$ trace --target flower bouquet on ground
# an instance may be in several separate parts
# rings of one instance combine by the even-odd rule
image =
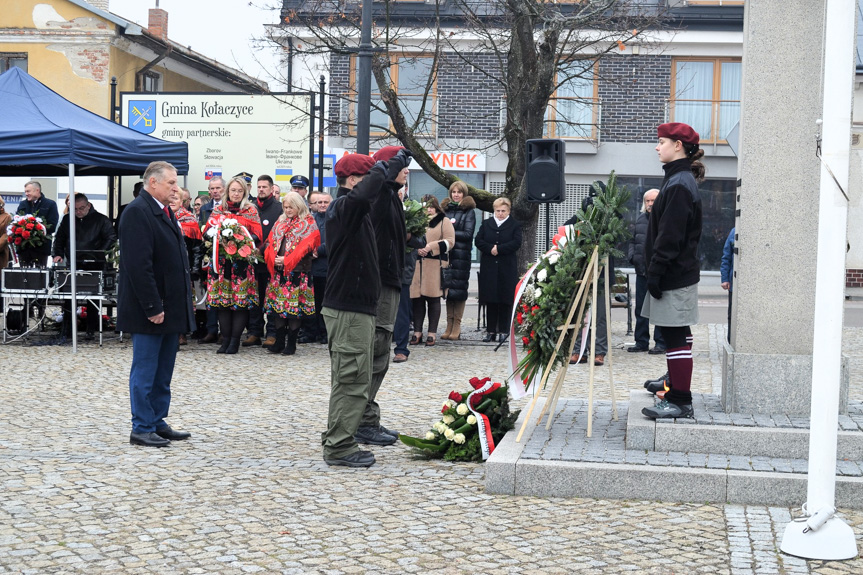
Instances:
[[[47,240],[47,230],[41,218],[33,215],[13,215],[11,224],[7,228],[8,242],[18,251],[38,248],[45,244]]]
[[[622,216],[627,211],[626,204],[630,196],[626,189],[618,186],[613,171],[604,190],[594,183],[595,195],[593,205],[576,213],[578,223],[561,227],[553,239],[553,247],[528,270],[518,286],[515,322],[513,326],[515,337],[511,339],[511,357],[515,358],[514,374],[527,389],[555,357],[549,369],[553,370],[569,359],[568,352],[574,330],[568,330],[560,348],[555,352],[560,333],[559,327],[564,325],[579,288],[579,282],[596,247],[600,261],[606,256],[623,256],[616,246],[630,235]],[[519,360],[519,350],[524,354]]]
[[[255,245],[254,239],[245,227],[239,224],[235,218],[225,218],[218,221],[218,225],[214,225],[208,228],[205,235],[205,247],[209,255],[204,258],[204,266],[209,265],[211,258],[216,264],[216,268],[227,262],[232,263],[242,261],[252,264],[263,261]]]
[[[425,235],[430,219],[426,209],[426,205],[418,201],[409,199],[404,202],[406,232],[411,234],[414,237]],[[406,252],[412,251],[415,248],[407,247]]]
[[[415,448],[430,457],[441,457],[449,461],[482,461],[488,458],[507,431],[512,429],[520,411],[509,412],[508,388],[499,383],[492,383],[489,378],[473,378],[469,381],[474,390],[465,393],[451,392],[441,411],[442,417],[421,439],[400,434],[399,439],[405,444]]]

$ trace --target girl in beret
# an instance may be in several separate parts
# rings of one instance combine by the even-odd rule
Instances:
[[[666,123],[657,127],[658,143],[656,148],[665,176],[649,217],[645,251],[647,266],[647,283],[649,295],[644,301],[641,315],[650,319],[651,323],[661,327],[666,346],[667,378],[646,383],[648,390],[654,392],[665,390],[663,399],[653,407],[643,408],[642,413],[652,419],[663,418],[693,417],[690,387],[693,369],[691,325],[698,322],[698,298],[697,287],[700,277],[700,267],[697,250],[702,230],[702,204],[697,184],[704,179],[705,167],[699,160],[705,154],[699,146],[699,134],[685,123]]]

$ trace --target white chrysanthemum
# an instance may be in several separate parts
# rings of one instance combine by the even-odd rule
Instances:
[[[467,423],[471,425],[475,425],[477,421],[477,418],[473,415],[472,414],[467,417]]]
[[[556,265],[560,257],[560,253],[556,251],[555,251],[550,254],[548,260],[551,265]]]
[[[457,444],[464,444],[466,439],[464,434],[460,433],[458,433],[453,436],[452,440]]]
[[[454,431],[451,429],[447,428],[445,432],[444,433],[445,438],[449,440],[453,440],[454,436],[456,435]]]
[[[541,282],[545,282],[548,276],[547,269],[543,268],[545,269],[540,270],[537,275],[537,281]]]
[[[221,233],[221,235],[225,237],[229,237],[233,236],[233,232],[229,229],[223,229]]]
[[[462,403],[457,406],[456,410],[458,415],[465,415],[467,414],[469,410],[466,404]]]
[[[542,290],[539,288],[537,288],[534,293],[534,297],[536,301],[537,300],[542,296]]]
[[[448,425],[454,422],[455,420],[454,416],[448,415],[444,415],[442,419],[443,423]]]

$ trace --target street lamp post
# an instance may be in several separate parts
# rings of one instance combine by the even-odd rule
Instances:
[[[358,91],[357,114],[357,139],[356,152],[362,154],[369,154],[370,113],[371,103],[371,61],[373,50],[371,42],[372,8],[372,0],[363,0],[361,28],[361,38],[358,55],[359,61],[357,84]]]

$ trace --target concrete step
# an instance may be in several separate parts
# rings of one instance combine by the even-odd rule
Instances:
[[[802,459],[778,459],[710,453],[705,454],[628,449],[622,436],[628,417],[612,420],[609,407],[596,402],[593,438],[585,438],[585,411],[577,400],[560,400],[573,402],[574,407],[566,404],[560,409],[550,431],[545,431],[545,420],[539,428],[533,416],[520,443],[514,441],[525,415],[523,411],[515,429],[507,434],[486,463],[485,486],[488,493],[553,497],[587,497],[605,499],[625,499],[775,505],[795,508],[807,499],[806,461]],[[863,470],[858,462],[838,461],[839,473],[836,483],[836,506],[863,509]],[[635,411],[627,402],[619,402],[618,410]],[[540,399],[535,414],[541,409],[544,399]]]
[[[653,421],[643,416],[640,409],[654,405],[654,397],[647,392],[632,391],[630,397],[630,408],[628,412],[626,443],[627,449],[645,449],[651,451],[673,451],[703,453],[713,453],[795,459],[808,459],[809,430],[805,428],[781,427],[764,427],[752,425],[693,424],[690,420],[668,421]],[[863,462],[863,431],[838,430],[838,458]],[[846,428],[857,427],[852,420]],[[700,408],[695,404],[696,418]]]

